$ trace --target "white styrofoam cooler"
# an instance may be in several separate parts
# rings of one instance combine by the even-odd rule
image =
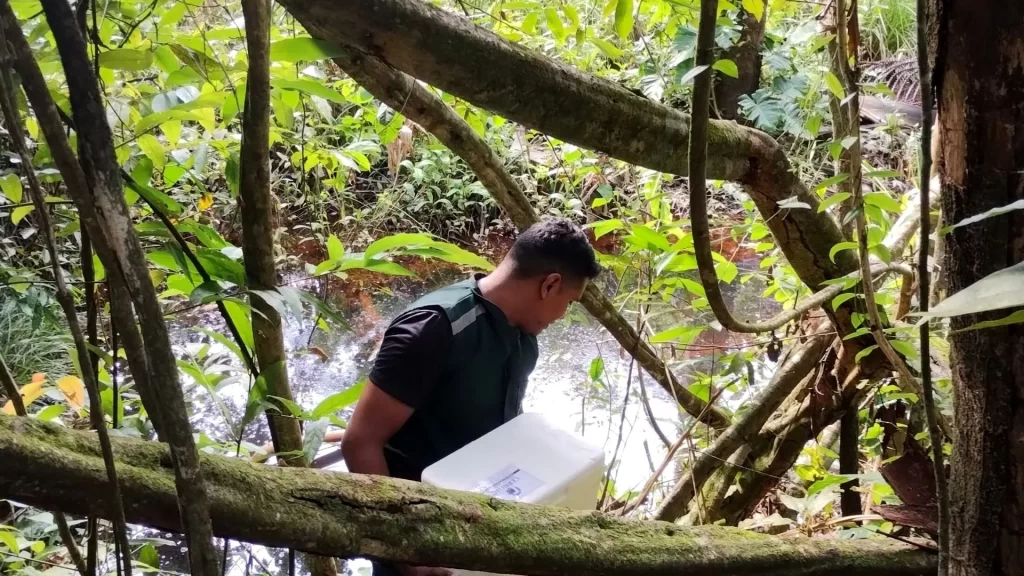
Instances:
[[[484,493],[502,499],[537,504],[562,506],[582,510],[595,508],[601,481],[605,471],[604,453],[602,449],[554,426],[540,414],[524,413],[424,470],[421,478],[424,483],[444,488]],[[458,571],[464,576],[485,574],[480,572]]]

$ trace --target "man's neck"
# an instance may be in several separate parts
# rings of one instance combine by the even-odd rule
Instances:
[[[500,265],[494,271],[478,281],[478,286],[484,298],[499,308],[504,314],[510,325],[514,327],[518,326],[519,311],[518,300],[515,295],[518,291],[523,289],[505,266]]]

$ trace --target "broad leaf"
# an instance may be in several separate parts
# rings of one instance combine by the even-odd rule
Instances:
[[[21,203],[23,199],[23,189],[20,179],[17,174],[10,173],[0,178],[0,190],[2,190],[5,196],[11,203],[16,204]]]
[[[923,318],[942,317],[950,317],[991,311],[1015,307],[1024,306],[1024,261],[989,275],[949,297],[924,314],[920,314]]]
[[[838,243],[832,247],[829,254],[831,262],[835,262],[835,258],[838,253],[845,250],[857,250],[859,245],[855,242],[851,242],[847,241]]]
[[[876,206],[891,213],[900,213],[902,209],[899,202],[884,192],[877,192],[863,195],[864,202],[869,205]]]
[[[670,250],[670,243],[664,236],[646,226],[640,225],[634,225],[631,229],[631,235],[637,239],[646,244],[662,250]]]
[[[147,69],[153,65],[153,53],[147,50],[121,48],[100,52],[98,58],[99,65],[104,68],[119,70],[137,71]]]
[[[634,8],[634,4],[633,0],[617,0],[615,7],[614,29],[619,38],[626,39],[632,31],[634,24],[634,17],[633,12]]]
[[[737,65],[733,60],[725,59],[720,59],[715,62],[712,67],[716,70],[730,77],[735,78],[739,78],[739,73]]]
[[[312,411],[312,418],[318,420],[326,416],[333,414],[342,409],[353,405],[359,398],[365,386],[365,379],[347,389],[327,397],[318,404]]]
[[[833,206],[841,203],[851,197],[851,194],[846,192],[839,192],[841,193],[836,193],[822,201],[819,205],[818,210],[819,213],[826,211]]]
[[[955,333],[981,329],[997,327],[1021,323],[1024,323],[1024,310],[1021,310],[1003,318],[997,320],[985,321],[974,324],[966,328],[952,332]]]
[[[219,251],[206,248],[199,248],[196,252],[196,256],[207,272],[212,278],[223,280],[234,283],[235,285],[242,286],[246,285],[246,276],[244,268],[242,264],[230,258]]]
[[[828,88],[836,98],[841,100],[846,97],[845,91],[839,79],[831,72],[826,72],[825,77],[825,81]]]
[[[153,209],[158,210],[166,216],[178,216],[183,212],[184,208],[176,201],[166,194],[150,186],[141,184],[135,181],[129,177],[124,179],[127,187],[143,198]]]
[[[889,342],[892,347],[906,358],[915,359],[920,357],[920,356],[916,348],[909,342],[901,340],[890,340]]]
[[[876,349],[879,348],[877,344],[866,347],[855,355],[855,362],[859,362],[870,354]]]
[[[753,17],[756,21],[760,22],[764,16],[765,0],[742,0],[742,8]]]
[[[21,206],[12,210],[10,218],[12,223],[16,225],[20,223],[26,216],[34,210],[34,206],[30,205],[26,206]]]
[[[63,394],[72,408],[77,409],[84,407],[86,400],[86,394],[84,386],[81,380],[77,377],[72,375],[61,377],[56,383],[57,387]]]
[[[560,42],[564,40],[568,34],[561,20],[557,11],[554,7],[546,7],[544,12],[547,25],[553,36]]]
[[[833,185],[841,183],[849,179],[850,175],[847,173],[841,173],[820,182],[813,190],[817,191],[823,190]]]
[[[940,232],[944,234],[954,229],[981,221],[992,217],[1001,215],[1016,210],[1024,210],[1024,200],[1019,200],[1008,205],[991,209],[983,213],[964,219],[951,226],[945,227]]]
[[[433,242],[433,238],[425,234],[403,233],[388,236],[371,243],[364,253],[366,258],[369,259],[379,254],[401,248],[412,248],[420,246],[428,245]]]
[[[330,423],[326,418],[322,418],[308,424],[305,428],[303,438],[303,452],[307,465],[312,463],[323,441],[328,427]]]
[[[270,59],[274,62],[282,61],[287,62],[314,61],[332,58],[342,55],[342,51],[332,43],[308,37],[296,37],[273,42],[270,46]]]
[[[343,245],[339,239],[333,234],[328,237],[327,243],[328,257],[332,260],[341,260],[345,254],[345,250]]]
[[[835,297],[832,301],[831,305],[833,310],[838,309],[842,304],[855,297],[856,297],[856,294],[850,293],[842,293]]]
[[[348,104],[349,102],[340,92],[328,87],[317,81],[307,80],[295,80],[273,79],[270,84],[276,88],[299,91],[305,94],[317,96],[329,101],[340,104]]]
[[[705,326],[678,326],[658,333],[651,337],[650,341],[653,343],[664,343],[673,342],[680,343],[684,345],[691,344],[705,330]]]
[[[702,66],[697,66],[691,69],[681,78],[680,83],[685,85],[690,82],[695,78],[701,73],[708,69],[708,66],[704,65],[700,65]]]

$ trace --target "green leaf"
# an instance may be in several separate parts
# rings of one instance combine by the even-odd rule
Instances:
[[[631,229],[631,236],[650,246],[663,250],[670,250],[670,243],[664,236],[646,226],[640,225],[634,225]]]
[[[840,252],[844,250],[854,250],[858,249],[858,244],[855,242],[841,242],[834,245],[830,251],[830,259],[834,264],[836,255]]]
[[[167,216],[178,216],[183,212],[184,208],[176,201],[166,194],[150,186],[141,184],[128,177],[123,179],[129,188],[140,196],[155,209]]]
[[[365,379],[347,389],[327,397],[318,404],[312,411],[312,418],[318,420],[324,417],[335,413],[342,409],[353,405],[359,398],[365,386]]]
[[[820,182],[814,189],[814,191],[818,191],[826,189],[831,186],[841,183],[845,181],[850,177],[849,173],[841,173]]]
[[[580,24],[579,14],[576,8],[570,4],[565,4],[561,7],[563,13],[570,23],[569,27],[571,31],[575,31],[579,29],[579,22]]]
[[[846,96],[845,91],[839,79],[831,72],[826,72],[825,77],[825,81],[828,88],[837,99],[843,100]]]
[[[592,360],[589,367],[588,372],[591,381],[598,381],[604,373],[605,366],[603,358],[597,357]]]
[[[237,152],[232,152],[228,157],[225,168],[225,177],[232,197],[237,198],[239,192],[240,174],[240,164],[239,157]]]
[[[911,359],[915,359],[920,357],[919,353],[913,345],[909,342],[901,340],[890,340],[889,343],[894,349],[905,357]]]
[[[315,308],[320,315],[334,323],[344,328],[348,328],[348,324],[342,315],[329,305],[313,295],[303,290],[297,290],[298,297]],[[282,286],[280,289],[286,288]]]
[[[742,5],[743,9],[752,16],[755,20],[759,22],[763,19],[765,4],[765,0],[743,0]]]
[[[30,213],[34,210],[34,206],[30,205],[26,206],[21,206],[13,210],[11,214],[11,222],[16,225],[22,220]]]
[[[191,111],[176,109],[170,109],[161,112],[150,114],[141,118],[135,125],[136,134],[146,132],[170,120],[192,121],[198,123],[208,130],[213,130],[214,126],[206,117]]]
[[[1024,272],[1024,261],[989,275],[947,298],[926,313],[919,314],[922,318],[943,317],[950,317],[991,311],[1015,307],[1024,306]]]
[[[1010,204],[1004,206],[991,209],[983,213],[962,220],[951,226],[945,227],[940,232],[944,234],[954,229],[981,221],[992,217],[1001,215],[1016,210],[1024,210],[1024,200],[1019,200]]]
[[[17,538],[14,532],[9,531],[0,526],[0,544],[4,545],[10,553],[17,554],[20,550]]]
[[[622,58],[624,54],[624,50],[617,48],[612,42],[599,38],[593,37],[588,40],[595,46],[608,58],[616,61]]]
[[[836,193],[822,201],[819,205],[818,209],[818,213],[824,212],[833,206],[841,203],[851,197],[851,194],[846,192],[839,192],[841,193]]]
[[[685,326],[681,325],[658,333],[651,337],[650,342],[655,343],[661,343],[676,342],[684,345],[691,344],[705,330],[706,326]]]
[[[295,401],[285,398],[269,394],[268,399],[273,400],[278,411],[283,414],[295,417],[301,419],[304,413],[302,407]],[[284,410],[280,409],[283,405]]]
[[[369,270],[395,276],[404,276],[415,277],[415,274],[398,263],[386,260],[366,260],[364,267]]]
[[[323,441],[330,422],[325,418],[309,423],[305,428],[303,438],[303,453],[307,464],[311,464],[315,457]]]
[[[899,172],[892,170],[874,170],[872,171],[867,171],[862,175],[866,178],[898,178],[902,176]]]
[[[865,358],[870,354],[876,349],[879,348],[877,344],[866,347],[855,355],[855,362],[859,363],[861,359]]]
[[[23,189],[20,179],[17,174],[10,173],[0,178],[0,190],[2,190],[5,196],[11,203],[16,204],[21,203],[23,199]]]
[[[333,234],[328,237],[327,243],[328,257],[332,260],[339,260],[343,258],[345,254],[345,250],[343,245],[339,239]]]
[[[39,420],[48,422],[62,415],[67,408],[67,404],[62,403],[49,406],[39,411],[34,417]]]
[[[155,136],[149,133],[140,135],[137,139],[136,142],[140,149],[145,155],[147,159],[151,161],[153,166],[158,170],[162,170],[166,163],[166,152],[163,146]]]
[[[120,48],[99,53],[98,60],[100,66],[108,69],[134,71],[145,70],[151,67],[154,59],[153,53],[147,50]]]
[[[245,346],[250,351],[254,349],[253,331],[248,306],[228,298],[223,303]],[[240,359],[244,360],[241,349],[235,343],[236,352]]]
[[[856,294],[850,293],[841,293],[833,299],[831,305],[833,310],[838,309],[842,304],[855,297],[856,297]]]
[[[297,37],[277,41],[270,44],[270,58],[272,62],[282,61],[287,62],[294,62],[305,61],[309,62],[332,58],[342,55],[342,51],[332,43],[308,37]]]
[[[317,96],[329,101],[340,104],[348,104],[348,100],[338,91],[328,87],[318,81],[304,80],[295,80],[273,79],[270,84],[276,88],[299,91],[305,94]]]
[[[884,192],[877,192],[865,194],[863,198],[865,203],[882,209],[892,213],[900,213],[902,210],[899,202]]]
[[[624,222],[620,219],[612,219],[610,220],[599,221],[586,225],[594,230],[595,238],[600,238],[606,234],[614,230],[624,229]]]
[[[817,494],[830,487],[847,482],[850,479],[843,475],[835,475],[829,474],[823,479],[813,483],[812,485],[808,487],[807,491],[808,497]]]
[[[634,8],[634,4],[633,0],[616,0],[614,23],[614,28],[617,35],[622,39],[627,39],[632,31],[634,24],[634,17],[633,12]]]
[[[246,282],[246,274],[242,264],[230,258],[219,251],[206,248],[199,248],[196,252],[197,258],[212,278],[229,281],[239,286],[245,286]]]
[[[717,262],[715,266],[715,270],[718,277],[722,282],[728,283],[732,283],[738,274],[738,267],[733,262],[727,261]]]
[[[568,34],[562,22],[556,9],[552,7],[547,7],[544,11],[546,21],[548,28],[557,40],[560,42],[564,40]]]
[[[861,328],[843,337],[844,341],[852,340],[856,338],[870,334],[870,329],[865,327],[866,328]]]
[[[147,544],[139,551],[139,561],[152,568],[159,568],[159,556],[155,547],[151,544]]]
[[[712,68],[732,78],[739,78],[739,73],[737,65],[734,61],[727,59],[720,59],[713,64]]]
[[[1024,310],[1020,310],[1006,317],[997,320],[985,321],[977,323],[965,328],[951,332],[953,334],[968,331],[989,328],[997,327],[1015,324],[1024,323]]]
[[[382,238],[370,244],[365,251],[365,257],[368,259],[382,253],[391,251],[400,248],[411,248],[419,246],[429,245],[433,242],[433,238],[425,234],[405,233],[400,233]]]
[[[520,28],[528,35],[532,36],[536,34],[536,27],[539,18],[537,12],[531,12],[525,16],[521,23]]]
[[[888,247],[880,243],[876,244],[869,249],[869,252],[875,255],[883,262],[887,264],[891,263],[892,257],[891,252]]]

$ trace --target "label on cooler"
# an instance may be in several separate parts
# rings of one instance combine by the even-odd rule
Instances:
[[[500,499],[516,501],[525,501],[527,496],[542,486],[544,482],[517,466],[510,464],[477,485],[476,491]]]

